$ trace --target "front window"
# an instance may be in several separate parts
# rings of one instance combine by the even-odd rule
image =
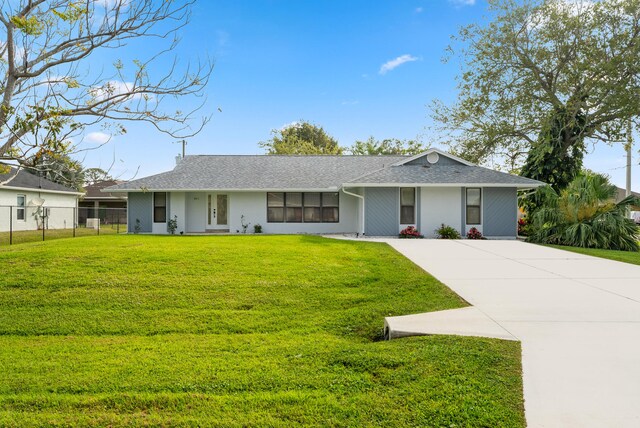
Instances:
[[[317,193],[304,193],[304,222],[321,222],[321,193]]]
[[[284,222],[284,193],[280,192],[273,192],[271,193],[267,193],[267,222]]]
[[[302,222],[302,193],[286,193],[286,222]]]
[[[339,221],[339,193],[322,193],[322,222],[328,222],[335,223]]]
[[[466,188],[466,224],[475,225],[481,224],[481,188]]]
[[[315,223],[326,222],[330,223],[339,222],[339,193],[335,192],[328,193],[310,192],[305,193],[297,192],[269,192],[267,195],[267,221],[271,223],[283,222],[292,223]]]
[[[155,223],[162,223],[166,222],[166,214],[167,196],[167,192],[154,192],[154,208],[153,215]]]
[[[24,195],[17,195],[17,208],[16,210],[17,220],[25,220],[25,206],[26,196]]]
[[[400,224],[415,224],[415,188],[400,188]]]

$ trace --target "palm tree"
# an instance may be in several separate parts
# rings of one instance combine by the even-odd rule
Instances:
[[[533,232],[527,240],[533,242],[591,248],[611,249],[629,251],[639,251],[638,235],[639,229],[627,215],[630,206],[640,204],[640,198],[630,196],[619,202],[615,203],[616,187],[610,184],[607,177],[593,172],[584,172],[558,194],[549,186],[539,189],[543,205],[533,215]]]

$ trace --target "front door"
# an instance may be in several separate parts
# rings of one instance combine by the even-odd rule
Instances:
[[[207,195],[207,229],[229,229],[228,222],[228,194],[218,194],[215,193]]]

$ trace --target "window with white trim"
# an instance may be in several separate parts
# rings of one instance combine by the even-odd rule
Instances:
[[[412,188],[400,188],[400,224],[415,224],[415,200],[416,202],[415,188],[411,187]]]
[[[289,223],[318,223],[322,222],[327,223],[334,223],[339,222],[339,193],[335,192],[327,192],[323,193],[317,192],[267,192],[267,222],[272,223],[284,222]]]
[[[167,192],[154,192],[153,219],[154,223],[162,223],[166,222]]]
[[[466,224],[473,225],[477,225],[481,224],[481,188],[466,188]]]
[[[26,195],[19,194],[18,196],[17,194],[17,201],[16,216],[17,220],[20,220],[25,221],[26,219],[26,207],[25,209],[26,203]]]

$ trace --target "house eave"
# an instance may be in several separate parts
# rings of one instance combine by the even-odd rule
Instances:
[[[215,188],[183,189],[146,188],[144,189],[127,189],[107,190],[107,192],[114,193],[136,193],[159,192],[230,192],[228,193],[237,192],[314,192],[336,192],[340,190],[342,186],[332,186],[334,187],[322,188]]]
[[[534,184],[496,183],[414,183],[344,183],[342,187],[499,187],[525,189],[530,189],[539,187],[544,185],[544,183]]]
[[[19,187],[7,185],[0,186],[0,190],[4,189],[9,190],[21,191],[28,192],[36,192],[45,193],[60,194],[80,196],[86,194],[82,192],[71,192],[67,191],[53,190],[37,188]]]

